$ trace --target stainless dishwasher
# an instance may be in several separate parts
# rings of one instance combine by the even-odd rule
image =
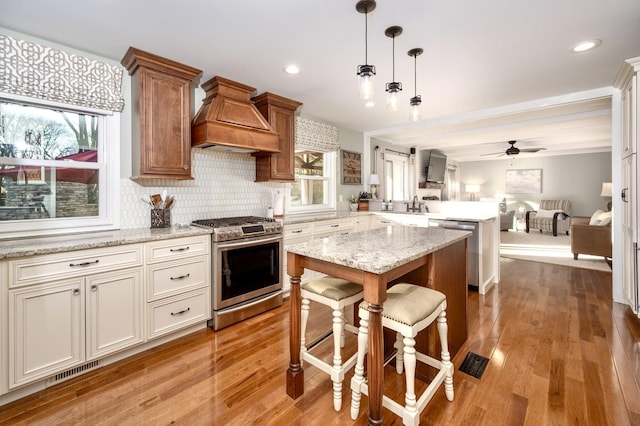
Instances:
[[[467,239],[467,274],[468,284],[477,287],[479,286],[479,261],[480,254],[478,228],[478,222],[443,219],[429,219],[428,223],[428,227],[440,227],[448,229],[464,230],[472,232],[472,236]]]

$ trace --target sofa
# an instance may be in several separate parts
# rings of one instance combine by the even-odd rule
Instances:
[[[571,218],[570,234],[571,236],[571,251],[576,261],[579,254],[599,256],[603,256],[608,263],[612,255],[612,246],[611,221],[594,224],[593,218],[585,217],[575,217]]]
[[[564,232],[569,235],[571,212],[571,200],[541,200],[538,211],[527,211],[525,216],[526,228],[526,232],[529,233],[531,229],[539,229],[541,233],[544,231],[552,232],[554,236],[558,236],[558,232]]]

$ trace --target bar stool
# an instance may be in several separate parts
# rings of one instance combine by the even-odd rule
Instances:
[[[340,351],[345,342],[344,330],[357,334],[358,328],[345,322],[344,307],[363,299],[363,287],[346,280],[328,276],[313,280],[301,286],[301,348],[300,355],[301,363],[306,361],[328,374],[333,382],[334,410],[340,411],[342,404],[342,384],[346,372],[355,365],[357,355],[357,351],[343,363]],[[334,349],[333,364],[331,365],[311,354],[305,344],[305,332],[310,309],[310,299],[329,307],[333,310],[333,331]]]
[[[446,296],[435,290],[410,284],[400,283],[390,288],[387,293],[387,300],[383,303],[382,325],[397,332],[395,345],[397,352],[395,356],[397,373],[401,375],[404,367],[405,371],[406,390],[404,407],[383,394],[383,406],[401,417],[404,425],[419,425],[420,415],[437,390],[440,385],[444,383],[446,397],[450,401],[454,399],[453,380],[453,366],[448,349],[446,314]],[[359,305],[360,327],[358,337],[358,355],[354,375],[351,381],[352,398],[351,407],[351,419],[356,420],[359,414],[361,393],[368,395],[368,387],[364,375],[364,358],[367,351],[368,317],[369,319],[368,305],[365,301]],[[441,361],[415,351],[415,338],[418,333],[426,328],[436,319],[441,345]],[[415,377],[416,359],[439,370],[435,377],[416,401],[415,391]]]

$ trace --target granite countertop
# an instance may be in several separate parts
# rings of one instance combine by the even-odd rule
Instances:
[[[167,228],[138,228],[121,230],[80,233],[41,237],[1,240],[0,247],[0,260],[2,259],[86,249],[121,245],[201,235],[213,233],[211,229],[191,226],[184,228],[173,227]]]
[[[326,220],[343,218],[347,218],[357,216],[367,215],[372,212],[366,211],[359,212],[341,211],[323,214],[307,215],[289,216],[285,216],[283,223],[284,225],[291,224],[311,222],[322,220]]]
[[[375,214],[382,215],[404,215],[421,216],[433,219],[483,222],[488,220],[495,219],[497,215],[467,213],[461,214],[451,214],[436,212],[415,212],[393,211],[371,211],[345,212],[340,212],[314,215],[286,216],[283,222],[284,225],[334,219]]]
[[[450,229],[397,226],[390,226],[344,235],[340,235],[293,244],[286,246],[288,252],[297,254],[377,274],[384,273],[408,262],[434,252],[451,244],[472,236],[470,232]]]

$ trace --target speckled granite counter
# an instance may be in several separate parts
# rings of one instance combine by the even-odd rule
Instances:
[[[26,238],[9,240],[0,240],[0,259],[69,251],[152,241],[200,235],[212,233],[211,229],[190,226],[186,228],[139,228],[122,230],[69,234],[54,236]]]
[[[293,224],[311,222],[317,221],[353,217],[365,215],[369,215],[371,213],[366,211],[362,212],[354,212],[345,211],[341,212],[329,213],[323,214],[309,215],[285,216],[283,222],[285,225],[289,224]]]
[[[471,236],[471,232],[438,228],[432,228],[397,226],[391,226],[361,232],[308,241],[295,244],[287,245],[288,252],[302,255],[376,274],[381,274],[410,261],[426,255],[461,240]]]

